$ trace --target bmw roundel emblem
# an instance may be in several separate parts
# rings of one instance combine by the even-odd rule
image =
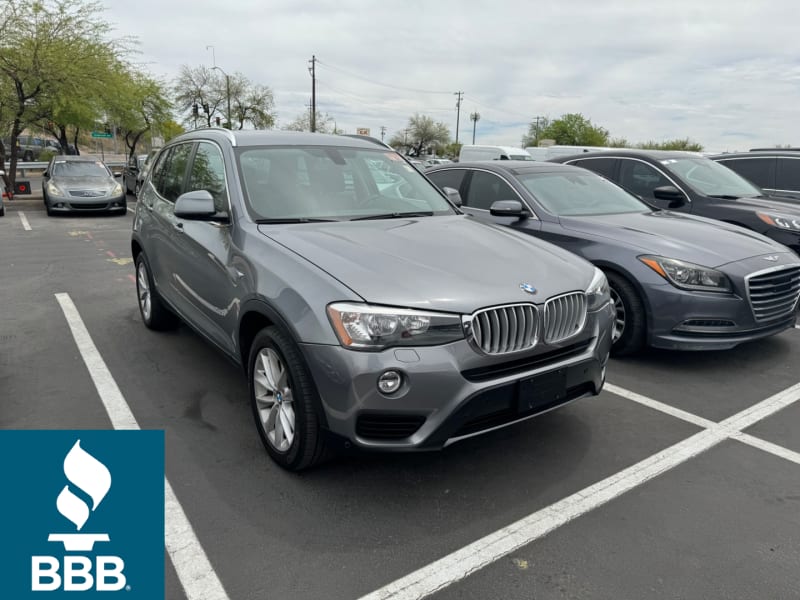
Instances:
[[[519,286],[522,290],[530,294],[535,294],[537,293],[537,289],[533,286],[531,284],[525,283],[521,283]]]

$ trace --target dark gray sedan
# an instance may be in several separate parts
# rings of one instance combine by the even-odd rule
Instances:
[[[800,288],[800,259],[788,248],[760,234],[736,226],[704,218],[662,210],[656,210],[608,180],[586,170],[567,166],[506,161],[494,163],[466,163],[427,170],[426,175],[442,188],[458,189],[463,199],[465,211],[480,218],[508,226],[556,244],[586,258],[606,272],[617,311],[613,350],[618,354],[631,354],[646,344],[654,347],[699,350],[729,348],[743,342],[775,334],[793,326]]]
[[[463,215],[436,188],[400,155],[374,141],[318,134],[200,129],[175,138],[159,153],[141,191],[136,210],[132,240],[140,310],[144,324],[154,330],[171,326],[178,316],[244,368],[250,382],[250,401],[258,431],[270,455],[285,468],[299,470],[318,461],[328,443],[398,451],[436,449],[476,434],[514,423],[601,390],[611,341],[613,309],[603,271],[561,248]]]
[[[103,162],[89,157],[60,155],[52,158],[43,176],[43,201],[48,215],[77,211],[103,211],[121,214],[125,214],[127,207],[125,191],[121,183],[117,182],[113,174]]]

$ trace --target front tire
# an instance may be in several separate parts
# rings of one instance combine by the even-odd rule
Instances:
[[[136,283],[138,303],[142,320],[146,327],[152,330],[161,331],[172,329],[178,325],[178,319],[164,304],[155,288],[148,264],[143,252],[136,257]]]
[[[280,466],[290,471],[300,471],[320,462],[327,455],[323,433],[315,407],[319,401],[316,390],[305,362],[292,338],[276,327],[271,326],[262,330],[256,335],[250,351],[248,367],[251,408],[261,440],[271,458]]]
[[[646,335],[646,317],[644,304],[634,286],[625,278],[612,272],[606,272],[612,300],[614,304],[615,317],[614,330],[612,334],[612,354],[616,356],[624,356],[636,353],[644,346]]]

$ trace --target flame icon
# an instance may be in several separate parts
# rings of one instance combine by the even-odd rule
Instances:
[[[64,462],[64,472],[69,482],[87,494],[92,499],[93,505],[91,511],[95,511],[111,487],[111,475],[106,466],[82,449],[78,440],[66,456]],[[70,491],[69,486],[65,486],[57,499],[57,509],[66,518],[73,522],[79,532],[90,516],[90,507],[80,498]]]
[[[86,494],[92,501],[91,507],[82,499],[70,490],[70,485],[65,485],[55,501],[58,512],[76,526],[77,532],[81,530],[92,512],[96,510],[111,488],[111,475],[107,467],[80,446],[78,439],[64,459],[63,468],[66,478],[73,486]],[[63,541],[66,550],[92,549],[94,541],[109,541],[108,534],[50,534],[49,541]]]

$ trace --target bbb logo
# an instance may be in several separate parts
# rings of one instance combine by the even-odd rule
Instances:
[[[85,591],[93,588],[99,591],[119,591],[127,585],[124,573],[124,560],[117,556],[96,556],[93,564],[91,557],[79,555],[68,555],[63,558],[63,574],[61,574],[59,557],[52,556],[32,556],[32,591],[53,591],[62,588],[66,591]],[[83,449],[78,439],[64,460],[64,473],[68,481],[89,496],[92,503],[91,507],[66,485],[56,499],[56,506],[60,514],[73,523],[79,532],[91,515],[99,506],[111,488],[111,475],[107,467]],[[92,551],[96,542],[110,542],[109,535],[105,533],[53,533],[48,536],[48,542],[62,542],[65,551]]]
[[[73,599],[116,598],[127,600],[164,600],[164,436],[162,431],[26,431],[0,430],[0,453],[4,458],[3,491],[0,495],[0,514],[4,515],[4,533],[0,549],[0,597],[17,600],[69,598]]]

